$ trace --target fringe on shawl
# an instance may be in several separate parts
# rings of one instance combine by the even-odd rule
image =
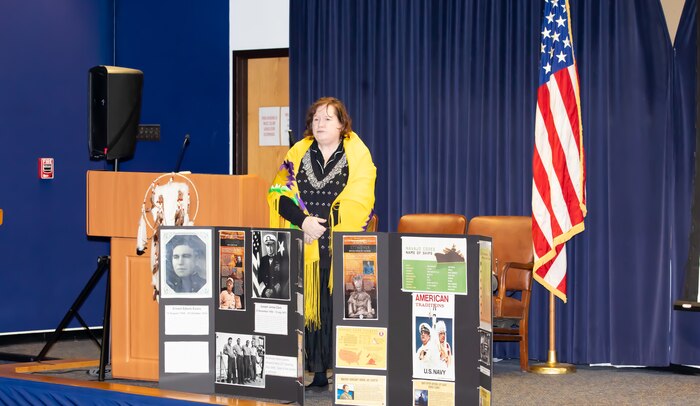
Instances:
[[[311,330],[317,330],[321,328],[320,309],[320,265],[317,240],[312,243],[305,246],[304,277],[304,315],[305,327]],[[314,250],[316,255],[316,260],[307,258],[312,255]]]
[[[310,244],[305,244],[304,249],[304,317],[305,327],[314,330],[320,329],[321,324],[320,315],[320,255],[317,240]],[[285,160],[280,169],[273,184],[268,193],[268,201],[270,209],[270,228],[296,228],[279,214],[279,202],[282,195],[290,198],[308,214],[306,209],[297,197],[296,184],[293,173],[293,164]]]

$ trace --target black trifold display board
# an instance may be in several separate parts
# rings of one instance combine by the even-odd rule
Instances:
[[[334,360],[333,404],[374,406],[397,405],[465,405],[490,404],[492,373],[492,326],[491,241],[488,237],[457,235],[416,235],[392,233],[336,233],[333,239],[333,310]]]
[[[300,230],[256,229],[233,227],[161,227],[157,237],[156,254],[160,259],[158,280],[160,285],[159,321],[159,388],[206,394],[220,393],[304,404],[303,367],[303,236]]]

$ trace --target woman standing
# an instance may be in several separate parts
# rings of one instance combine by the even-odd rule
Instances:
[[[277,228],[297,227],[303,230],[305,243],[304,278],[306,345],[306,364],[309,371],[314,373],[314,379],[310,386],[325,387],[328,383],[326,371],[331,365],[332,320],[331,231],[364,231],[373,213],[376,172],[369,150],[351,128],[351,119],[341,101],[331,97],[323,97],[312,104],[307,113],[304,137],[289,150],[274,180],[268,196],[271,212],[270,226]]]

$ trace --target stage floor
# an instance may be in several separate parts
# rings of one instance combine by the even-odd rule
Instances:
[[[502,360],[494,364],[493,390],[492,405],[525,405],[558,404],[576,405],[669,404],[700,405],[700,370],[688,368],[625,368],[577,366],[577,372],[569,375],[551,376],[520,372],[518,359]],[[157,401],[155,404],[174,402],[185,404],[189,402],[246,406],[273,406],[281,403],[265,400],[228,397],[223,395],[211,396],[159,390],[155,382],[112,379],[108,372],[106,382],[98,382],[96,372],[98,365],[99,349],[92,341],[68,339],[58,342],[47,355],[59,359],[39,363],[12,363],[0,362],[0,379],[17,379],[25,382],[61,385],[88,390],[111,390],[114,397],[132,395]],[[44,342],[6,346],[0,344],[0,353],[32,355],[39,354]],[[321,392],[306,392],[305,404],[312,406],[332,406],[332,395],[330,391]],[[133,403],[124,400],[121,404],[146,404],[140,401]],[[537,362],[530,360],[531,365]]]
[[[99,365],[99,349],[91,340],[68,338],[56,343],[47,354],[47,358],[58,358],[39,362],[18,362],[0,361],[0,378],[14,379],[41,383],[62,385],[78,388],[87,388],[111,391],[117,393],[152,397],[180,401],[213,404],[222,404],[244,406],[271,406],[284,405],[289,403],[280,403],[270,399],[256,399],[219,394],[215,395],[201,395],[175,391],[159,390],[157,382],[117,379],[112,377],[108,369],[103,382],[98,381],[97,372]],[[45,345],[42,341],[8,345],[0,345],[0,353],[20,358],[24,356],[36,356]],[[305,405],[328,406],[332,405],[332,391],[306,391]],[[310,382],[311,374],[305,378]]]

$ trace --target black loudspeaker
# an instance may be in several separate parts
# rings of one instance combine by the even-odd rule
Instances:
[[[143,81],[143,73],[138,70],[121,67],[100,65],[89,69],[89,129],[88,144],[91,157],[95,159],[105,158],[111,160],[130,157],[134,154],[140,116]]]

